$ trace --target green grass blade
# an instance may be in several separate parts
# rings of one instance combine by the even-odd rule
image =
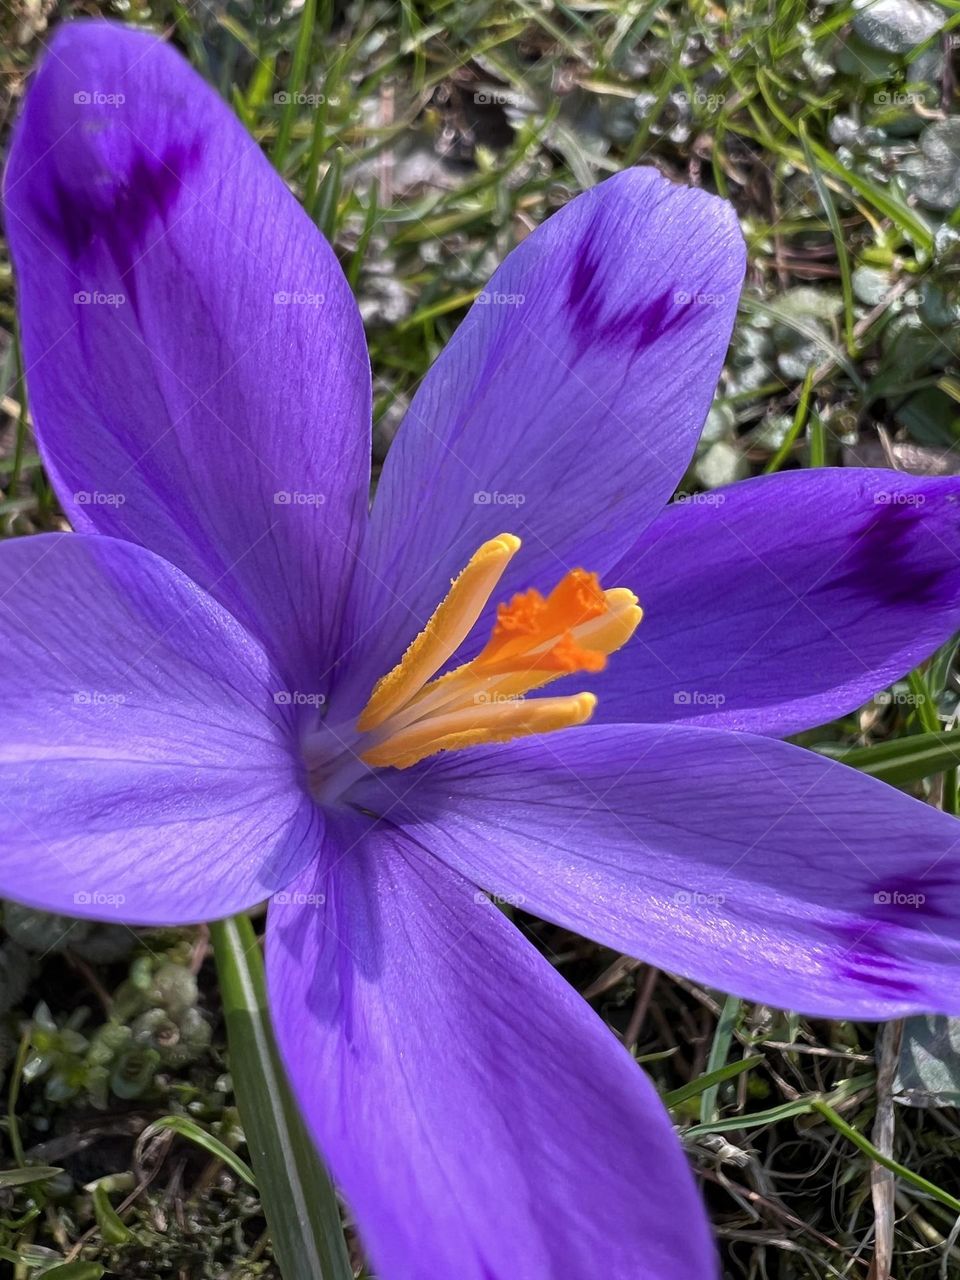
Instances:
[[[316,0],[305,0],[303,9],[287,87],[287,95],[272,156],[275,167],[282,173],[294,121],[298,111],[298,95],[301,93],[308,64],[316,10]]]
[[[808,1114],[813,1111],[815,1102],[824,1100],[821,1094],[811,1094],[762,1111],[749,1113],[705,1124],[698,1124],[684,1130],[684,1136],[691,1139],[710,1134],[747,1130],[776,1123],[782,1120]],[[844,1102],[854,1093],[873,1084],[875,1077],[872,1073],[844,1080],[827,1098],[832,1102]],[[745,1060],[752,1063],[753,1059]]]
[[[764,1060],[760,1055],[729,1063],[696,1079],[685,1085],[664,1095],[662,1101],[666,1107],[671,1108],[699,1094],[724,1081],[736,1077]]]
[[[348,282],[352,290],[356,291],[358,284],[364,260],[377,219],[378,206],[376,185],[372,183],[368,195],[363,228],[346,271]]]
[[[800,433],[806,426],[814,377],[816,369],[812,364],[807,370],[801,390],[792,424],[779,447],[763,469],[763,474],[775,473],[789,458]]]
[[[921,671],[915,670],[910,672],[907,678],[910,689],[915,701],[916,713],[923,730],[928,733],[936,733],[940,731],[940,723],[937,711],[937,705],[929,690],[925,676]]]
[[[17,1168],[0,1171],[0,1189],[13,1188],[32,1184],[52,1179],[64,1171],[58,1167],[37,1165]]]
[[[43,1272],[43,1280],[99,1280],[106,1274],[103,1266],[95,1262],[81,1261],[60,1264]]]
[[[352,1280],[336,1199],[330,1180],[306,1131],[283,1072],[268,1018],[263,967],[257,940],[248,917],[239,916],[210,925],[227,1028],[230,1063],[240,1114],[275,1252],[284,1280]]]
[[[810,468],[819,468],[827,465],[826,429],[823,420],[818,413],[812,412],[809,419],[808,430],[808,458],[807,463]]]
[[[742,1011],[742,1001],[734,996],[727,996],[720,1015],[707,1063],[707,1077],[716,1076],[717,1072],[723,1069],[726,1063],[735,1030]],[[714,1079],[702,1093],[700,1103],[700,1119],[702,1123],[707,1123],[718,1118],[718,1095],[722,1077]]]
[[[848,1124],[824,1100],[815,1100],[812,1105],[814,1110],[876,1163],[896,1174],[899,1178],[936,1199],[955,1213],[960,1213],[960,1200],[950,1194],[935,1184],[880,1152],[869,1140]]]
[[[831,153],[811,140],[807,140],[810,150],[822,169],[829,173],[839,182],[848,186],[870,203],[875,209],[888,218],[905,234],[909,236],[919,252],[928,256],[934,248],[934,235],[928,220],[918,211],[912,208],[892,192],[869,180],[851,168],[846,167]]]
[[[332,242],[336,234],[338,218],[338,208],[341,186],[343,166],[343,149],[338,147],[334,150],[329,167],[318,189],[314,205],[308,210],[326,239]]]
[[[108,1245],[121,1245],[135,1240],[135,1234],[123,1221],[112,1205],[105,1187],[98,1183],[92,1188],[91,1195],[94,1212],[102,1240]]]
[[[818,749],[824,754],[896,786],[904,786],[960,765],[960,733],[937,732],[919,734],[868,747],[848,748],[826,747]]]
[[[159,1130],[168,1129],[196,1144],[218,1159],[249,1184],[256,1187],[256,1180],[253,1172],[243,1160],[216,1138],[191,1119],[181,1116],[172,1115],[163,1117],[149,1125],[145,1133],[145,1137]]]
[[[844,306],[844,334],[847,353],[852,357],[856,355],[857,347],[854,331],[855,320],[852,275],[846,241],[836,206],[811,149],[806,130],[801,123],[799,130],[800,138],[811,177],[822,205],[827,216],[835,244]]]

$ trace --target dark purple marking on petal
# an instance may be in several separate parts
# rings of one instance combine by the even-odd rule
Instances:
[[[185,178],[199,164],[203,148],[202,139],[196,137],[190,141],[171,144],[160,157],[139,146],[132,150],[125,168],[104,172],[102,184],[84,192],[83,197],[78,199],[69,182],[58,178],[53,185],[50,206],[41,213],[50,233],[65,245],[75,266],[100,244],[105,247],[122,274],[128,270],[137,254],[147,247],[147,233],[151,225],[167,221],[177,198],[185,187]],[[91,157],[91,162],[103,170],[106,164],[98,157]]]
[[[575,315],[574,334],[585,350],[590,343],[599,341],[629,346],[635,351],[650,344],[691,317],[692,308],[677,299],[679,294],[668,289],[636,306],[629,305],[609,315],[604,316],[605,294],[604,287],[609,275],[610,265],[601,239],[602,233],[599,217],[595,216],[588,225],[577,252],[572,261],[566,298],[567,305]]]
[[[838,932],[844,941],[849,940],[849,947],[843,954],[837,967],[838,980],[845,983],[866,984],[886,997],[907,999],[914,998],[922,994],[922,986],[906,975],[903,962],[885,948],[882,940],[885,926],[880,921],[865,932],[861,923],[853,922],[839,927]]]
[[[602,293],[598,280],[602,270],[603,256],[596,239],[600,231],[600,213],[596,213],[587,225],[577,253],[573,255],[566,300],[569,308],[575,312],[577,325],[591,335],[596,330],[603,302]]]
[[[926,518],[922,505],[895,501],[887,505],[878,505],[870,515],[839,573],[831,575],[828,590],[852,591],[892,607],[920,604],[934,606],[944,604],[944,594],[953,595],[952,581],[941,560],[923,557]]]
[[[841,964],[838,970],[838,976],[842,981],[868,985],[874,988],[881,994],[890,998],[912,999],[922,995],[922,988],[915,982],[909,979],[895,976],[891,971],[897,968],[897,962],[893,957],[883,958],[876,954],[851,952],[845,962]]]
[[[592,723],[678,721],[785,736],[848,713],[913,668],[960,627],[960,478],[916,478],[881,469],[824,468],[756,478],[727,487],[712,504],[674,503],[648,528],[607,579],[636,590],[647,613],[637,635],[590,687],[600,700]],[[716,699],[711,707],[674,699],[676,692],[708,688]]]
[[[953,915],[953,902],[957,886],[957,875],[950,873],[945,862],[943,871],[916,872],[911,875],[886,876],[875,884],[871,914],[882,920],[902,926],[912,924],[911,911],[916,913],[918,927],[926,918],[935,917],[950,920]]]
[[[112,534],[150,547],[210,591],[277,656],[286,687],[326,696],[328,660],[335,654],[344,599],[367,516],[370,378],[360,316],[336,257],[236,115],[171,46],[144,32],[106,22],[61,23],[28,91],[3,180],[4,216],[17,276],[24,350],[42,452],[66,514],[80,530]],[[309,290],[323,305],[280,305],[279,290]],[[123,506],[83,504],[84,490],[122,493]],[[322,501],[322,506],[277,505],[293,489]],[[115,305],[79,305],[88,290],[114,297]]]
[[[398,660],[478,543],[501,532],[504,513],[495,501],[484,505],[477,491],[522,491],[512,525],[524,540],[524,552],[502,582],[498,599],[533,586],[549,590],[566,564],[584,564],[602,574],[622,557],[675,488],[687,465],[711,401],[732,325],[745,262],[742,237],[731,207],[706,193],[675,186],[652,169],[628,169],[579,197],[527,237],[495,274],[484,300],[521,298],[522,305],[476,305],[419,389],[384,468],[371,518],[367,547],[359,559],[343,644],[350,652],[362,652],[371,625],[392,663]],[[369,696],[372,674],[351,662],[334,695],[346,717]],[[715,305],[685,306],[676,334],[663,332],[673,320],[672,302],[690,288],[714,290]],[[459,656],[469,659],[492,624],[492,604]]]

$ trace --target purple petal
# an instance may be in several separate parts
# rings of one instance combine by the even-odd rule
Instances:
[[[104,537],[52,534],[7,542],[0,554],[0,637],[4,722],[0,754],[0,895],[53,911],[139,923],[171,924],[211,919],[249,907],[284,885],[313,853],[318,836],[314,808],[301,790],[286,709],[273,705],[278,677],[258,644],[216,602],[163,560],[134,545]]]
[[[5,176],[6,223],[16,269],[28,381],[44,458],[66,513],[81,532],[100,531],[145,545],[170,560],[221,601],[277,654],[288,680],[323,682],[322,654],[338,632],[339,604],[366,509],[369,468],[369,371],[359,315],[331,250],[231,111],[171,47],[144,33],[100,21],[60,26],[28,92]]]
[[[354,790],[352,800],[399,823],[406,834],[485,888],[518,899],[532,912],[655,964],[738,995],[816,1016],[890,1018],[914,1012],[960,1013],[960,832],[956,820],[850,768],[775,739],[698,727],[608,725],[442,756],[404,777],[406,819],[392,794],[376,795],[376,779]]]
[[[816,470],[748,481],[672,506],[647,529],[632,552],[608,576],[608,585],[627,585],[637,591],[646,615],[629,648],[613,657],[594,687],[600,698],[595,720],[653,722],[677,720],[784,735],[826,722],[854,708],[915,666],[960,627],[960,479],[919,479],[885,470]]]
[[[673,185],[652,169],[629,169],[572,201],[510,254],[423,382],[390,452],[375,502],[353,608],[353,640],[374,625],[391,665],[423,624],[454,576],[481,542],[506,530],[525,538],[525,545],[504,582],[503,594],[532,585],[548,589],[573,566],[601,571],[616,562],[672,493],[691,455],[709,405],[729,339],[744,271],[744,246],[731,205],[700,191]]]
[[[679,1275],[708,1280],[716,1268],[704,1217],[685,1159],[649,1082],[586,1005],[481,893],[389,828],[373,830],[364,818],[343,816],[338,824],[334,868],[302,878],[271,904],[267,933],[267,967],[273,1017],[288,1071],[315,1138],[350,1202],[379,1275],[417,1280],[451,1276],[461,1280],[578,1280],[594,1275],[616,1280],[672,1280]]]

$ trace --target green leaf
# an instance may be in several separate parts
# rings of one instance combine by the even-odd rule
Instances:
[[[708,1072],[687,1084],[662,1096],[663,1104],[669,1109],[699,1094],[724,1081],[737,1076],[764,1060],[760,1055],[726,1064],[717,1070]]]
[[[694,1125],[684,1131],[684,1138],[694,1139],[704,1135],[763,1127],[793,1117],[808,1114],[815,1109],[815,1103],[824,1100],[823,1094],[811,1094],[765,1110],[736,1116],[706,1124]],[[870,1073],[845,1080],[827,1097],[828,1101],[838,1103],[845,1101],[854,1093],[871,1085],[875,1079],[874,1073]]]
[[[17,1187],[47,1180],[56,1176],[63,1171],[59,1167],[39,1166],[23,1167],[0,1171],[0,1188]]]
[[[822,753],[896,786],[905,786],[929,776],[956,767],[960,762],[960,732],[936,732],[918,734],[869,747],[855,748],[838,748],[832,743],[816,749]]]
[[[924,255],[929,255],[934,246],[933,232],[927,219],[910,205],[892,188],[882,187],[841,162],[833,153],[808,139],[810,151],[824,171],[828,172],[839,182],[848,186],[871,203],[876,210],[893,221],[913,242]]]
[[[327,239],[332,241],[337,231],[338,210],[343,168],[343,148],[337,147],[333,152],[329,166],[317,191],[315,206],[311,211],[315,221],[320,230]]]
[[[724,1069],[736,1027],[741,1015],[742,1002],[739,998],[728,995],[722,1009],[706,1066],[708,1075],[712,1075]],[[700,1102],[700,1119],[703,1124],[719,1118],[717,1108],[720,1079],[703,1090]]]
[[[764,468],[763,474],[770,474],[776,472],[790,456],[797,439],[807,422],[811,395],[816,367],[811,364],[808,368],[801,388],[795,413],[792,423],[779,446]]]
[[[181,1116],[171,1115],[163,1117],[149,1126],[145,1131],[145,1137],[156,1131],[168,1129],[193,1142],[220,1160],[251,1186],[256,1187],[256,1179],[252,1170],[237,1154],[191,1119]]]
[[[880,1152],[872,1143],[840,1117],[825,1101],[817,1099],[813,1103],[813,1110],[820,1114],[834,1128],[873,1160],[877,1164],[895,1173],[899,1178],[936,1199],[956,1214],[960,1213],[960,1200],[920,1175]]]
[[[98,1182],[92,1189],[92,1204],[102,1239],[109,1245],[118,1245],[127,1243],[136,1238],[134,1232],[126,1226],[111,1204],[105,1187]]]
[[[935,699],[940,698],[948,686],[950,675],[960,642],[960,635],[954,635],[934,653],[928,662],[926,669],[927,677],[927,683]]]
[[[810,147],[806,131],[801,123],[799,133],[807,164],[821,204],[827,216],[836,249],[844,304],[844,331],[847,354],[853,357],[856,353],[856,343],[854,333],[854,302],[851,267],[844,232],[831,194]]]
[[[51,1269],[38,1273],[38,1280],[62,1280],[100,1280],[105,1274],[105,1268],[98,1263],[85,1261],[76,1261],[55,1266]]]
[[[231,1068],[240,1114],[274,1248],[284,1280],[353,1280],[334,1190],[301,1118],[280,1062],[268,1016],[263,968],[258,941],[248,917],[240,916],[210,924],[227,1029]]]
[[[817,468],[826,466],[827,462],[826,429],[823,420],[819,414],[815,411],[810,414],[808,429],[808,456],[807,463],[810,468]]]
[[[316,0],[304,0],[297,40],[293,56],[287,91],[282,100],[284,105],[277,137],[273,150],[272,159],[278,171],[283,172],[287,151],[298,106],[298,98],[301,92],[307,69],[316,11]]]

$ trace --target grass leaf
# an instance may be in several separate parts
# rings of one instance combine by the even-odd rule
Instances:
[[[283,1280],[353,1280],[333,1188],[298,1111],[281,1065],[269,1020],[263,966],[258,941],[248,917],[239,916],[210,925],[227,1027],[231,1071],[246,1138]]]

